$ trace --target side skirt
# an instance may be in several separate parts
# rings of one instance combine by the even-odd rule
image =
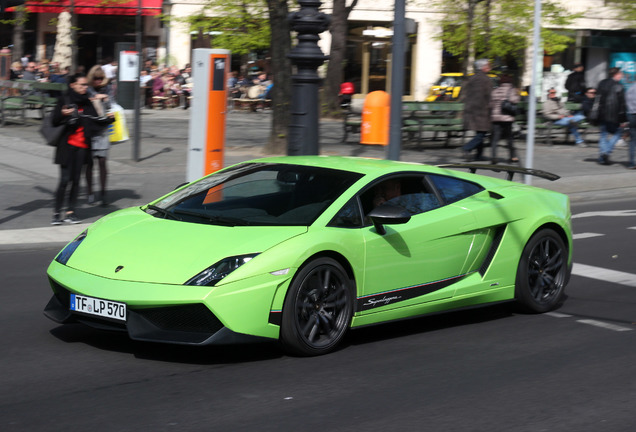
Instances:
[[[514,286],[509,286],[505,287],[499,287],[474,295],[464,297],[444,299],[436,301],[394,309],[384,311],[365,315],[354,315],[351,326],[352,328],[417,317],[425,315],[436,314],[465,309],[475,308],[498,303],[514,301]]]

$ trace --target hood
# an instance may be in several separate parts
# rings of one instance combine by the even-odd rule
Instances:
[[[69,259],[67,266],[95,275],[112,279],[141,282],[172,284],[182,284],[205,269],[226,257],[263,252],[272,247],[288,239],[306,232],[307,228],[303,226],[289,227],[273,227],[269,226],[253,227],[247,226],[231,227],[190,223],[156,218],[137,208],[133,208],[114,213],[102,219],[89,228],[88,235]],[[114,271],[121,266],[119,272]]]

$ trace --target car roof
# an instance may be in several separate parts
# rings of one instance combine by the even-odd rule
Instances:
[[[444,175],[448,175],[479,183],[485,187],[509,185],[513,183],[503,179],[480,175],[452,169],[419,163],[370,158],[343,156],[280,156],[278,157],[270,157],[247,161],[254,163],[277,163],[309,166],[354,172],[367,175],[369,180],[399,172],[418,172]]]

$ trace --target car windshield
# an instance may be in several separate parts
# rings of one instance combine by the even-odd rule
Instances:
[[[442,87],[452,87],[456,86],[461,85],[461,83],[462,77],[456,76],[442,76],[438,81],[436,85]]]
[[[169,195],[152,205],[146,206],[146,211],[156,217],[195,223],[234,226],[248,225],[253,226],[307,226],[312,224],[325,209],[363,175],[346,171],[306,166],[283,164],[245,163],[209,176]]]

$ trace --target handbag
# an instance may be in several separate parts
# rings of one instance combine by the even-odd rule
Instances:
[[[67,125],[63,124],[58,126],[54,126],[52,120],[52,112],[45,114],[40,129],[40,133],[45,139],[46,144],[50,146],[57,147],[64,134]]]
[[[501,114],[513,116],[515,116],[519,113],[519,109],[517,105],[518,104],[513,103],[509,100],[510,90],[505,100],[502,101],[501,106]]]

